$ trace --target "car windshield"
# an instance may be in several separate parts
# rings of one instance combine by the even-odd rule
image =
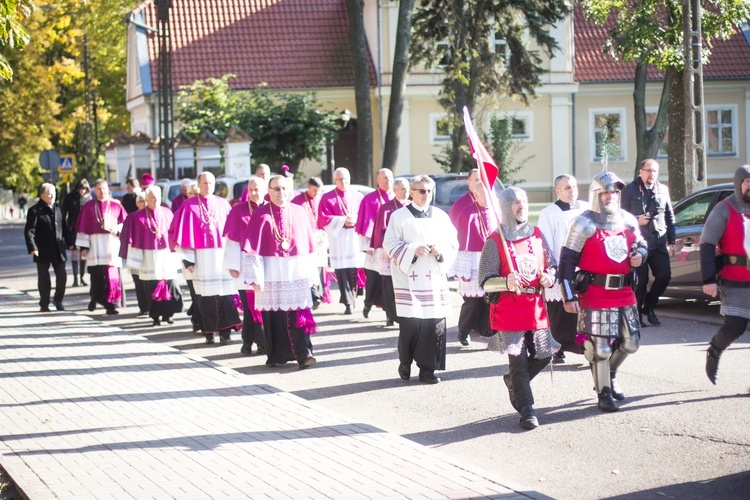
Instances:
[[[167,195],[168,200],[171,201],[175,199],[181,192],[181,186],[180,184],[176,184],[171,186],[170,185]]]
[[[246,180],[234,184],[233,189],[233,199],[238,199],[240,198],[243,191],[250,181]]]
[[[456,201],[467,193],[469,188],[466,177],[460,177],[458,178],[436,183],[436,190],[433,203],[437,205],[446,206],[452,206]],[[499,195],[503,188],[499,182],[496,182],[495,187],[496,196]]]

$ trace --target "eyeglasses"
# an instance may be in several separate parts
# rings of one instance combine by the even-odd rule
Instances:
[[[269,189],[277,192],[284,191],[288,190],[287,189],[286,187],[269,187]]]
[[[658,173],[658,170],[656,169],[641,169],[641,171],[653,173]]]
[[[412,191],[416,191],[422,194],[423,195],[432,193],[433,190],[432,189],[428,189],[412,188]]]

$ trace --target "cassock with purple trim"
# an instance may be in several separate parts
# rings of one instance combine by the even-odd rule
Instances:
[[[236,292],[234,282],[223,264],[225,241],[222,233],[231,208],[227,201],[214,195],[205,196],[197,195],[185,201],[175,216],[169,232],[171,239],[186,265],[193,265],[193,283],[198,302],[198,310],[201,320],[201,326],[208,343],[216,332],[220,332],[223,341],[228,341],[232,329],[240,329],[241,322],[235,306],[233,297]]]
[[[302,206],[287,202],[280,206],[273,203],[255,209],[242,242],[243,258],[243,278],[245,283],[255,289],[255,307],[262,311],[267,353],[267,365],[273,366],[296,360],[301,369],[314,363],[310,336],[317,330],[311,311],[313,303],[310,288],[318,282],[315,248],[312,228],[309,222],[309,216]]]
[[[120,256],[124,259],[126,266],[138,276],[145,293],[146,308],[156,327],[162,319],[170,323],[172,315],[182,311],[183,306],[181,293],[176,281],[179,275],[180,264],[178,256],[169,248],[168,231],[173,219],[173,214],[169,208],[158,206],[152,212],[148,207],[129,214],[125,222],[120,238],[121,245]]]
[[[119,202],[115,200],[100,201],[94,198],[86,203],[82,208],[77,221],[77,232],[75,245],[83,249],[88,249],[87,260],[91,281],[89,310],[93,311],[97,303],[103,305],[109,314],[116,314],[116,305],[122,297],[122,292],[118,267],[122,267],[122,261],[119,256],[120,242],[118,237],[127,214],[125,210]]]

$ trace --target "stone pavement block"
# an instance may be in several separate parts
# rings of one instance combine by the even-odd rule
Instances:
[[[456,498],[510,492],[500,479],[456,465],[433,451],[360,422],[354,422],[264,383],[262,376],[242,375],[192,355],[145,341],[143,337],[67,312],[44,317],[44,329],[37,324],[33,302],[20,300],[14,292],[0,288],[0,429],[0,461],[24,492],[33,498],[91,497],[96,498],[266,498]]]

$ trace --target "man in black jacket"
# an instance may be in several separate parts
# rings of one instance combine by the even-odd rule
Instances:
[[[653,159],[645,159],[640,166],[640,175],[622,191],[621,208],[636,216],[643,237],[648,245],[648,256],[646,262],[637,269],[638,283],[635,291],[638,304],[639,316],[646,315],[649,322],[657,327],[660,323],[654,311],[659,299],[666,289],[671,279],[670,255],[674,255],[675,231],[675,221],[669,194],[667,187],[658,182],[659,164]],[[647,294],[648,274],[649,267],[653,276],[653,282]],[[641,326],[646,326],[641,317]]]
[[[54,185],[47,183],[41,185],[39,195],[40,201],[29,209],[25,229],[25,238],[28,251],[36,263],[38,275],[38,286],[40,297],[40,312],[49,312],[51,285],[49,270],[51,264],[56,275],[56,286],[53,303],[58,311],[64,310],[63,301],[66,285],[66,247],[65,240],[68,230],[59,208],[55,203],[56,193]]]

